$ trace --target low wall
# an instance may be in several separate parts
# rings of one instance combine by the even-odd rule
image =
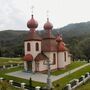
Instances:
[[[0,65],[0,70],[12,68],[20,66],[23,66],[22,62],[21,64],[12,64],[4,65]]]
[[[6,79],[1,77],[0,80],[0,82],[8,81],[6,82],[13,86],[17,88],[21,88],[23,90],[48,90],[43,88],[42,88],[39,86],[34,87],[26,84],[27,83],[20,83],[13,80],[6,80]]]
[[[73,80],[69,82],[70,83],[66,85],[63,89],[64,90],[73,90],[77,87],[83,84],[85,84],[86,81],[90,79],[90,73],[88,72],[84,75],[83,75],[78,79],[73,79]]]

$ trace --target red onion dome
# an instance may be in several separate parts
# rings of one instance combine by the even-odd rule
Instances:
[[[52,30],[53,26],[51,22],[50,24],[48,17],[47,20],[47,21],[44,25],[44,29],[47,30]]]
[[[32,17],[27,23],[27,27],[30,28],[37,28],[38,27],[38,23],[35,19],[34,21],[33,14]]]

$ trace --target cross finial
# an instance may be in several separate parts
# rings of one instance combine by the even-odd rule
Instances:
[[[47,17],[47,21],[49,21],[49,10],[46,11]]]
[[[32,5],[31,10],[32,15],[33,15],[34,5],[33,7]]]
[[[47,12],[47,18],[49,18],[49,10],[47,10],[46,14]]]

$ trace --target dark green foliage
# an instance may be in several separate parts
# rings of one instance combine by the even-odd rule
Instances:
[[[90,54],[89,56],[90,50],[90,22],[85,22],[87,23],[80,23],[74,24],[70,24],[60,29],[54,29],[52,32],[56,37],[57,33],[61,33],[64,39],[65,43],[67,43],[67,46],[70,50],[70,54],[71,52],[73,60],[76,59],[84,59],[89,60],[90,58]],[[11,30],[7,30],[5,31],[0,31],[0,56],[13,57],[23,56],[24,54],[24,41],[27,36],[28,31],[22,30],[24,31],[15,31]],[[44,36],[42,35],[46,32],[42,30],[37,32],[39,33],[38,34],[42,37]]]
[[[32,79],[30,78],[29,82],[29,86],[32,87]]]

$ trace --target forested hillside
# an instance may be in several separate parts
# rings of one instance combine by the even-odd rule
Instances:
[[[74,58],[82,58],[89,59],[90,57],[89,52],[90,54],[90,22],[86,22],[84,23],[84,22],[82,23],[70,24],[62,28],[54,29],[52,32],[56,37],[57,33],[61,33],[63,37],[65,42],[67,43],[67,47],[71,48],[70,49],[70,53],[71,52]],[[13,57],[19,56],[23,56],[23,44],[24,40],[27,35],[28,31],[22,30],[23,31],[18,30],[14,31],[16,30],[7,30],[3,31],[0,31],[0,56],[7,56],[11,57],[15,56]],[[45,31],[41,30],[37,32],[41,35],[39,36],[42,36],[42,33]]]

